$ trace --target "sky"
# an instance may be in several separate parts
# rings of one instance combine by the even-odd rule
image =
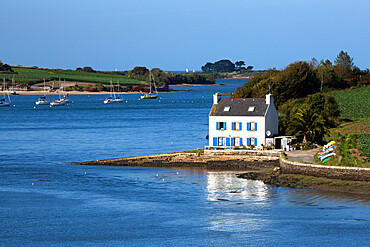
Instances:
[[[166,71],[183,70],[187,69],[199,71],[204,63],[227,59],[233,62],[241,60],[257,69],[275,68],[280,69],[295,61],[307,61],[313,58],[334,60],[341,50],[346,51],[354,59],[354,63],[361,69],[369,68],[370,46],[370,0],[364,0],[182,0],[62,0],[12,0],[2,2],[0,6],[0,60],[11,65],[35,66],[49,68],[74,69],[78,67],[90,66],[96,70],[129,70],[137,66],[156,67]]]

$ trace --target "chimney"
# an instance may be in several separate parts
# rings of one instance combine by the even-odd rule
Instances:
[[[218,103],[221,98],[221,94],[217,93],[216,92],[213,96],[213,104],[218,104]]]
[[[266,104],[268,105],[272,104],[270,105],[274,105],[274,96],[271,94],[267,94],[266,97]]]

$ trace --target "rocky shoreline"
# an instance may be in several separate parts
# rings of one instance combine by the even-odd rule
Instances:
[[[353,181],[295,174],[283,173],[280,167],[280,162],[278,157],[273,154],[267,156],[260,153],[255,153],[255,155],[229,154],[205,155],[198,150],[197,152],[189,152],[153,155],[136,157],[112,159],[72,163],[72,165],[88,165],[111,166],[140,167],[168,168],[187,169],[195,169],[203,171],[237,171],[236,176],[242,179],[259,180],[268,185],[292,188],[313,189],[320,190],[341,192],[356,193],[370,195],[370,182],[364,181]]]

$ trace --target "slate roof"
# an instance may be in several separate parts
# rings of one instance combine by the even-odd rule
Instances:
[[[232,99],[228,98],[221,98],[218,104],[214,104],[209,116],[264,116],[266,112],[267,107],[266,103],[266,99],[258,98],[236,98]],[[248,111],[248,107],[255,107],[253,111]],[[224,107],[230,107],[229,111],[224,111]]]

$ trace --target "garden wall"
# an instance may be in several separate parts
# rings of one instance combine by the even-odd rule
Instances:
[[[370,181],[370,168],[348,167],[334,166],[330,166],[311,164],[307,164],[286,160],[280,152],[280,169],[282,173],[300,174],[305,175],[319,177],[324,177],[332,179],[350,180],[357,181]]]

